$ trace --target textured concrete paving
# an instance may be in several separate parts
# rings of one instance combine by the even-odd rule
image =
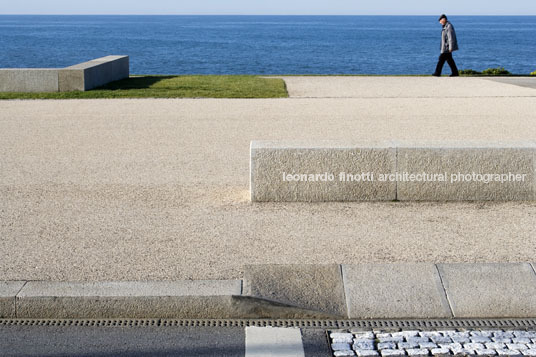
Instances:
[[[463,77],[451,78],[387,76],[383,77],[353,76],[328,77],[322,76],[310,76],[306,77],[294,76],[280,77],[285,80],[289,93],[293,97],[327,98],[454,98],[500,97],[523,96],[536,97],[536,91],[530,88],[535,81],[533,78],[509,78],[493,77],[489,78],[475,77]],[[523,89],[522,84],[532,84]]]
[[[463,318],[478,317],[505,317],[536,316],[536,275],[530,263],[519,264],[512,264],[490,263],[488,264],[437,264],[455,317]]]
[[[362,319],[373,318],[444,318],[453,317],[436,267],[432,264],[416,264],[368,264],[342,265],[342,271],[349,318],[358,318]]]
[[[535,89],[485,81],[500,87],[497,97],[483,97],[490,90],[479,84],[482,96],[450,98],[345,98],[232,100],[216,99],[136,99],[128,100],[0,101],[0,280],[65,280],[70,281],[220,279],[234,279],[242,276],[241,267],[246,264],[318,264],[376,262],[508,262],[533,261],[536,254],[536,203],[408,203],[250,204],[249,199],[249,145],[251,140],[394,140],[423,143],[502,142],[532,141],[536,136],[536,99],[516,94],[536,93]],[[418,83],[411,80],[403,85],[410,92],[419,90]]]
[[[244,294],[299,307],[323,312],[335,318],[347,316],[347,311],[340,265],[257,265],[244,267]]]

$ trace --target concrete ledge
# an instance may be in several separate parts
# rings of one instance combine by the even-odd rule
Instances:
[[[9,318],[16,317],[16,296],[25,284],[27,282],[21,281],[0,281],[0,318]]]
[[[252,141],[250,149],[250,193],[252,202],[281,202],[304,201],[314,202],[333,201],[382,201],[386,200],[437,201],[529,201],[536,200],[536,143],[524,143],[517,146],[491,146],[485,147],[468,145],[464,147],[410,147],[393,144],[374,145],[343,143],[330,141],[304,144],[290,142]]]
[[[64,68],[59,73],[59,91],[72,91],[74,90],[85,91],[107,84],[107,83],[129,77],[129,56],[108,56],[96,59]]]
[[[392,182],[366,181],[341,181],[339,175],[345,173],[355,175],[372,171],[381,171],[387,173],[394,173],[396,169],[396,149],[387,147],[369,147],[352,144],[344,144],[332,142],[322,142],[313,146],[305,144],[301,145],[293,143],[277,143],[266,141],[252,141],[250,149],[250,184],[251,200],[255,202],[264,202],[268,201],[285,202],[299,201],[308,202],[332,201],[391,200],[396,199],[396,183]],[[319,174],[316,180],[298,181],[293,181],[294,175],[309,176]],[[334,175],[329,178],[328,174]]]
[[[470,147],[454,148],[438,148],[430,147],[408,148],[398,148],[397,167],[399,172],[408,172],[445,173],[448,180],[444,182],[398,182],[397,191],[397,199],[401,200],[450,201],[468,200],[489,201],[513,201],[536,200],[535,182],[536,146],[528,144],[524,147],[490,147],[474,148]],[[485,182],[474,179],[472,173],[481,174],[495,174],[511,176],[513,180],[504,182],[496,181]],[[463,176],[467,178],[470,173],[472,179],[466,180]],[[523,177],[523,181],[514,179]]]
[[[109,318],[130,317],[209,318],[222,316],[231,317],[232,313],[232,295],[241,295],[241,282],[234,280],[224,281],[135,282],[109,282],[87,283],[57,282],[28,282],[17,295],[16,300],[17,318]]]
[[[129,77],[129,56],[115,56],[107,56],[64,68],[33,69],[21,68],[0,69],[0,92],[45,92],[86,91],[107,84],[107,83]]]
[[[61,69],[49,68],[23,68],[19,69],[0,69],[0,92],[57,92],[59,89],[58,74]]]
[[[422,263],[401,263],[383,264],[373,263],[349,265],[265,265],[245,266],[244,290],[241,280],[153,282],[80,282],[8,281],[0,282],[0,318],[175,318],[194,319],[243,318],[312,319],[379,319],[520,318],[536,318],[536,273],[531,263],[452,263],[444,264]]]

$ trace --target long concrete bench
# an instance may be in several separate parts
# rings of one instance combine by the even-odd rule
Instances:
[[[86,91],[107,84],[107,83],[129,77],[129,56],[107,56],[64,68],[46,68],[42,69],[24,68],[14,68],[0,69],[0,92],[49,92]]]
[[[263,141],[252,141],[250,151],[250,193],[252,202],[294,202],[353,201],[387,201],[391,200],[414,201],[528,201],[536,200],[536,143],[524,143],[519,145],[491,146],[474,145],[452,147],[432,146],[411,147],[390,143],[367,145],[327,141],[316,143],[302,143]]]

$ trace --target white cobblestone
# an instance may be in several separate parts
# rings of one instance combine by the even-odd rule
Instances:
[[[500,349],[496,350],[496,351],[498,355],[507,356],[520,356],[523,354],[519,353],[521,352],[516,350]]]
[[[524,344],[506,344],[507,348],[511,350],[521,350],[528,349],[528,347]]]
[[[373,340],[365,340],[361,341],[355,341],[353,345],[353,349],[355,350],[359,349],[368,350],[375,349],[374,342]]]
[[[375,339],[375,337],[374,333],[369,331],[370,332],[354,332],[354,336],[358,339]]]
[[[438,344],[443,343],[451,343],[453,342],[451,338],[447,336],[432,336],[430,338],[432,342]]]
[[[438,346],[438,345],[432,342],[426,342],[419,344],[419,346],[422,349],[428,349],[437,348]]]
[[[392,333],[392,336],[395,337],[401,337],[405,338],[410,337],[414,337],[419,336],[419,331],[413,330],[406,330],[408,331],[404,331],[396,332]]]
[[[485,349],[485,345],[484,345],[480,343],[466,343],[462,346],[465,347],[463,348],[476,350],[479,349]]]
[[[381,342],[383,343],[378,343],[377,347],[379,350],[386,349],[397,349],[397,344],[394,342]]]
[[[336,351],[345,350],[352,350],[352,349],[349,343],[332,343],[331,348]]]
[[[461,350],[463,348],[461,344],[459,343],[450,343],[448,344],[440,344],[438,345],[442,348],[447,348],[452,351],[459,350]]]
[[[517,337],[512,339],[512,343],[517,344],[531,344],[531,340],[529,338],[523,337]]]
[[[350,332],[341,329],[332,331],[329,335],[334,356],[353,356],[374,357],[383,356],[387,357],[431,355],[435,357],[454,356],[536,356],[536,331],[514,330],[473,330],[467,329],[435,331],[421,331],[417,330],[395,331],[377,329],[372,331],[366,331],[355,329]]]
[[[334,352],[334,356],[338,357],[341,356],[355,356],[355,355],[354,351],[350,350],[339,350],[341,351],[336,351]]]
[[[495,342],[485,343],[486,348],[491,349],[506,349],[506,345],[503,343]]]
[[[430,339],[427,337],[410,337],[406,339],[407,341],[408,342],[420,344],[421,343],[430,342]]]
[[[396,337],[390,336],[388,337],[384,337],[378,338],[379,342],[396,342],[394,343],[403,342],[404,340],[404,338],[400,336]]]
[[[484,336],[471,336],[470,338],[471,342],[476,343],[485,343],[492,342],[491,338]]]
[[[382,350],[381,353],[382,356],[405,356],[405,351],[403,350],[396,350],[392,349],[394,350]]]
[[[512,343],[512,339],[508,337],[494,337],[491,339],[495,342],[506,343]]]
[[[419,346],[419,344],[418,343],[408,342],[399,342],[398,344],[398,348],[401,349],[405,349],[418,348]]]
[[[375,356],[379,356],[379,355],[378,351],[374,350],[356,350],[355,352],[357,356],[368,357]]]
[[[447,348],[436,348],[431,350],[431,354],[434,356],[441,357],[450,355],[450,350]]]
[[[493,356],[498,354],[497,353],[494,349],[480,349],[475,351],[477,355],[489,356]]]

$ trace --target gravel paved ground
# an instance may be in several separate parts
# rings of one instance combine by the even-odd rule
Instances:
[[[435,143],[487,143],[533,141],[536,136],[536,105],[536,90],[491,81],[493,93],[470,95],[456,82],[446,78],[439,84],[451,93],[456,85],[467,97],[453,98],[301,98],[251,100],[199,99],[176,99],[0,101],[0,280],[66,280],[225,279],[240,278],[243,264],[274,263],[452,262],[536,261],[536,203],[336,203],[314,204],[250,204],[248,188],[250,140],[305,139],[398,140],[404,142]],[[399,81],[411,93],[420,91],[417,80]],[[395,84],[384,83],[387,91]]]

